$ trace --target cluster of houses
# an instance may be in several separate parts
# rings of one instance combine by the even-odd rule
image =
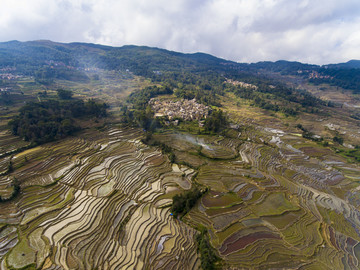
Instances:
[[[246,88],[250,88],[256,90],[257,90],[258,87],[255,85],[243,82],[230,79],[228,79],[224,82],[231,84],[235,86],[238,86]]]
[[[74,66],[68,65],[63,62],[59,61],[55,61],[51,60],[49,61],[45,61],[45,63],[53,69],[57,68],[61,68],[61,67],[71,70],[77,69]]]
[[[209,107],[202,104],[197,103],[195,99],[189,100],[184,99],[176,101],[168,100],[161,100],[153,98],[149,100],[149,104],[154,112],[156,117],[166,116],[170,121],[176,118],[182,119],[186,121],[198,120],[199,121],[207,117],[209,113]]]
[[[1,72],[9,72],[14,71],[17,69],[14,67],[3,67],[5,68],[1,68],[0,71]]]
[[[0,88],[0,92],[2,93],[6,93],[10,92],[11,88],[7,87],[3,88]]]
[[[46,64],[50,66],[50,68],[62,67],[71,70],[77,70],[89,72],[95,73],[100,71],[100,69],[95,67],[77,67],[70,65],[64,64],[66,63],[59,61],[55,61],[51,60],[49,61],[45,61]]]
[[[13,80],[23,77],[22,75],[16,75],[9,73],[1,73],[0,75],[0,79]]]
[[[88,67],[84,68],[78,68],[78,70],[83,70],[89,72],[95,72],[95,73],[99,71],[101,69],[94,67]]]
[[[52,66],[66,66],[66,64],[60,61],[56,61],[50,60],[49,61],[45,61],[46,64]]]
[[[16,68],[14,67],[4,67],[0,69],[0,79],[5,80],[14,80],[23,77],[22,75],[14,75],[12,72],[16,71]]]
[[[323,75],[320,73],[316,71],[312,70],[298,70],[297,73],[300,74],[306,74],[307,72],[308,79],[332,79],[334,78],[328,75]]]
[[[334,78],[328,75],[322,75],[315,71],[313,71],[310,73],[308,78],[311,79],[332,79]]]

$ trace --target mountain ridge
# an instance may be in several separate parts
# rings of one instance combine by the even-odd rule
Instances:
[[[320,65],[308,63],[304,63],[299,61],[293,61],[289,60],[281,59],[274,61],[267,61],[267,60],[250,63],[244,62],[239,62],[215,56],[211,54],[202,52],[186,53],[166,49],[158,47],[154,47],[143,45],[136,45],[128,44],[121,46],[113,46],[94,43],[80,42],[72,42],[66,43],[60,42],[56,42],[49,40],[42,40],[24,41],[12,40],[10,41],[0,42],[0,51],[4,49],[4,45],[15,45],[25,47],[29,45],[53,46],[60,46],[66,48],[83,47],[100,49],[105,50],[125,50],[132,49],[154,51],[164,52],[175,55],[202,58],[210,58],[227,62],[235,63],[241,65],[251,65],[261,66],[269,64],[272,65],[301,65],[315,67],[339,67],[356,68],[360,68],[360,60],[352,59],[346,62],[324,64]]]
[[[183,53],[154,47],[131,45],[126,45],[119,47],[114,47],[97,44],[76,42],[70,43],[62,43],[46,40],[21,42],[17,41],[0,42],[0,68],[15,67],[18,73],[35,76],[38,72],[52,73],[52,68],[75,69],[97,68],[107,70],[123,70],[129,71],[136,75],[153,78],[161,74],[170,72],[183,73],[204,74],[210,71],[226,77],[236,79],[240,73],[244,76],[266,76],[271,77],[277,74],[301,77],[315,84],[327,83],[339,87],[360,92],[360,60],[351,60],[345,63],[333,64],[320,66],[293,61],[279,60],[274,62],[268,61],[253,63],[239,63],[201,52],[191,53]]]

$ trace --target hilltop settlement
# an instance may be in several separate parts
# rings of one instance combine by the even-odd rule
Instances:
[[[210,111],[209,107],[202,104],[197,103],[195,99],[189,100],[184,99],[176,101],[168,100],[161,100],[154,98],[149,100],[149,104],[154,112],[156,117],[160,117],[165,116],[170,120],[177,118],[184,119],[182,120],[188,121],[206,119]]]

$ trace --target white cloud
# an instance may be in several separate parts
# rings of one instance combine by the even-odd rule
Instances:
[[[47,39],[64,42],[82,41],[117,46],[128,44],[155,46],[177,51],[190,52],[201,51],[236,61],[249,62],[284,59],[323,64],[333,62],[339,62],[351,59],[360,59],[360,0],[291,0],[175,0],[171,1],[163,0],[41,0],[2,0],[0,12],[0,41]]]

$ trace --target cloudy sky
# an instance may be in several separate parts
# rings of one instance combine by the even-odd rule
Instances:
[[[62,42],[87,42],[118,46],[129,44],[152,46],[183,52],[203,52],[227,59],[240,62],[254,62],[268,60],[274,61],[281,59],[320,64],[343,62],[352,59],[360,59],[360,0],[0,0],[0,41],[18,40],[23,41],[46,39]]]

